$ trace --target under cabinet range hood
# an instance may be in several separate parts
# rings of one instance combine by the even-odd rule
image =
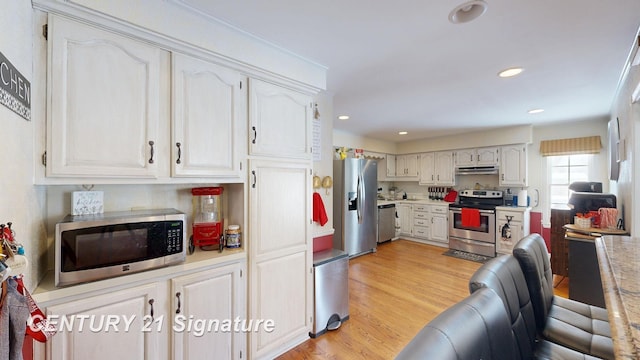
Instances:
[[[474,167],[460,167],[456,168],[455,173],[457,175],[497,175],[499,168],[496,166],[478,166]]]

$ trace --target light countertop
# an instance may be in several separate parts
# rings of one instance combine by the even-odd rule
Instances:
[[[640,239],[627,236],[604,236],[595,239],[596,249],[606,305],[608,311],[614,345],[615,359],[638,359],[640,355]]]

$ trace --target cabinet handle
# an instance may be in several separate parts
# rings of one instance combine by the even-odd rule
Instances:
[[[149,141],[148,143],[150,146],[150,155],[149,164],[153,164],[154,162],[154,141]]]
[[[477,158],[478,163],[480,160],[480,156],[478,153]]]
[[[470,154],[470,162],[473,162],[473,156],[474,155]]]
[[[176,144],[178,151],[178,156],[176,162],[176,164],[181,164],[181,144],[182,143],[178,142]]]
[[[255,170],[252,170],[252,174],[253,178],[252,188],[255,188],[256,186],[257,179]]]
[[[154,321],[154,310],[153,306],[154,302],[154,299],[150,299],[148,302],[150,305],[150,312],[151,320]]]
[[[257,135],[257,131],[255,126],[252,126],[252,130],[254,133],[254,137],[252,141],[253,144],[256,144]]]
[[[180,298],[181,294],[180,292],[176,292],[177,301],[178,301],[177,305],[176,314],[180,314],[181,310],[181,300]]]
[[[504,182],[504,174],[502,174],[502,179]]]

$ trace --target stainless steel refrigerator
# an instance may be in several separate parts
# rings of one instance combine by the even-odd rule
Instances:
[[[348,158],[344,160],[334,160],[333,172],[334,176],[334,193],[333,210],[335,232],[333,238],[333,247],[348,252],[349,258],[376,250],[377,242],[377,162],[373,160]]]

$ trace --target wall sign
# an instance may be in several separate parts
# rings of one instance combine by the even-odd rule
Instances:
[[[30,95],[31,90],[30,83],[13,65],[0,51],[0,103],[28,121],[31,119],[31,115],[30,104],[31,100]]]

